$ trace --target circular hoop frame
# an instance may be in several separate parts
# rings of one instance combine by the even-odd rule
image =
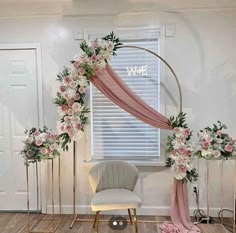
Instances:
[[[156,53],[148,49],[142,48],[144,47],[134,46],[133,46],[124,45],[120,46],[116,49],[125,48],[133,48],[143,50],[152,54],[160,59],[169,69],[173,75],[177,84],[178,89],[179,93],[179,101],[180,105],[179,107],[179,111],[182,112],[182,93],[179,81],[176,74],[175,73],[173,69],[170,65],[166,60]]]

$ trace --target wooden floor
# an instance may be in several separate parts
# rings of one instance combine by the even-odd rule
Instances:
[[[27,222],[27,214],[4,213],[0,213],[0,233],[28,233]],[[69,229],[72,219],[73,215],[63,215],[58,227],[56,233],[95,233],[94,229],[92,228],[93,220],[92,216],[87,216],[83,215],[81,218],[90,220],[90,222],[76,222],[73,228]],[[108,222],[109,216],[101,216],[100,219],[101,219],[100,228],[100,233],[130,233],[134,232],[133,226],[129,224],[124,230],[111,230]],[[139,233],[161,233],[158,227],[158,223],[146,223],[140,222],[138,225],[139,229]],[[34,227],[34,230],[37,231],[44,232],[46,229],[51,230],[54,224],[55,226],[56,222],[45,220],[48,216],[41,215],[44,220],[40,220]],[[228,233],[222,225],[216,224],[210,225],[201,225],[200,227],[203,233]],[[148,221],[149,220],[156,220],[162,222],[171,220],[167,217],[138,216],[140,221],[144,220]],[[30,221],[33,225],[36,219],[36,215],[32,214],[30,217]]]

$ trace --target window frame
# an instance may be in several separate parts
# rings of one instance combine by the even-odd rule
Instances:
[[[91,163],[109,160],[120,160],[119,157],[113,158],[108,156],[99,158],[99,157],[93,158],[93,149],[92,130],[93,126],[92,101],[92,86],[90,86],[88,95],[89,99],[90,117],[90,124],[86,131],[86,145],[87,143],[86,150],[87,150],[85,163]],[[137,166],[145,166],[149,167],[156,166],[161,166],[161,167],[165,166],[165,160],[166,156],[165,147],[163,144],[165,141],[166,135],[161,129],[159,133],[160,149],[160,155],[155,159],[151,158],[147,159],[131,159],[127,158],[125,160]],[[165,29],[164,25],[159,27],[152,28],[150,29],[158,31],[160,32],[159,40],[159,50],[158,54],[165,59]],[[165,114],[166,110],[165,101],[166,93],[164,87],[162,90],[160,87],[160,102],[159,107],[161,112]],[[161,61],[160,64],[160,68],[159,72],[160,78],[160,84],[165,84],[165,75],[166,71],[165,66]],[[93,30],[94,31],[88,31],[84,33],[85,40],[89,43],[89,35],[94,34],[101,34],[101,31],[97,32]],[[124,32],[127,30],[149,30],[150,28],[132,28],[124,29],[123,28],[115,31],[118,35],[120,31]],[[124,157],[121,157],[120,159],[124,161]]]

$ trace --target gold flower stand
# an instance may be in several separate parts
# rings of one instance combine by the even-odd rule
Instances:
[[[233,172],[233,208],[232,213],[233,211],[232,224],[232,232],[234,233],[236,232],[235,225],[235,216],[236,212],[235,207],[236,209],[235,201],[236,195],[235,191],[236,175],[236,159],[234,156],[233,158],[223,159],[212,159],[210,158],[206,159],[207,167],[207,224],[209,224],[210,216],[210,173],[211,175],[210,163],[213,163],[217,161],[221,163],[220,166],[220,177],[221,175],[220,182],[220,212],[220,223],[223,224],[223,220],[224,200],[225,199],[224,194],[224,180],[223,180],[225,176],[224,171],[224,166],[227,160],[232,162],[234,167]]]
[[[51,162],[51,197],[52,213],[52,217],[40,217],[39,212],[39,169],[38,160],[33,163],[30,164],[35,166],[36,178],[37,191],[36,195],[37,201],[37,214],[36,219],[33,224],[31,224],[30,215],[30,206],[29,195],[30,191],[29,182],[29,170],[30,162],[34,161],[29,159],[25,161],[26,169],[27,192],[27,211],[28,233],[55,233],[59,224],[60,224],[61,220],[61,194],[60,173],[60,157],[58,157],[58,180],[59,206],[60,212],[59,217],[55,216],[54,203],[54,158],[48,158],[43,160],[47,162],[47,163]],[[42,230],[38,229],[34,229],[38,224],[39,226],[41,221],[50,221],[52,222],[52,226],[48,227],[51,229],[44,229]],[[48,194],[48,189],[47,192]]]

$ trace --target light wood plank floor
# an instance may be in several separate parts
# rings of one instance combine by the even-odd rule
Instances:
[[[27,214],[11,213],[0,213],[0,233],[27,233]],[[90,219],[90,222],[76,222],[73,229],[69,229],[72,219],[73,215],[63,215],[60,223],[57,229],[56,233],[95,233],[94,229],[92,228],[92,224],[93,216],[86,216],[84,215],[80,218]],[[100,233],[133,233],[134,231],[133,226],[129,224],[125,230],[111,230],[108,222],[102,220],[107,220],[111,217],[102,215],[100,218],[101,219],[100,228]],[[202,233],[228,233],[222,225],[217,224],[207,225],[204,224],[200,226]],[[139,233],[160,233],[158,226],[158,224],[154,223],[145,223],[141,222],[138,224],[139,229]],[[47,221],[43,220],[34,226],[34,230],[42,231],[48,229],[52,229],[53,221]],[[165,222],[163,221],[168,221],[171,219],[168,217],[163,217],[143,216],[139,216],[139,220],[155,220]],[[30,218],[32,225],[35,221],[36,215],[32,214]],[[47,218],[43,215],[40,215],[45,218]],[[56,221],[53,223],[56,224]]]

